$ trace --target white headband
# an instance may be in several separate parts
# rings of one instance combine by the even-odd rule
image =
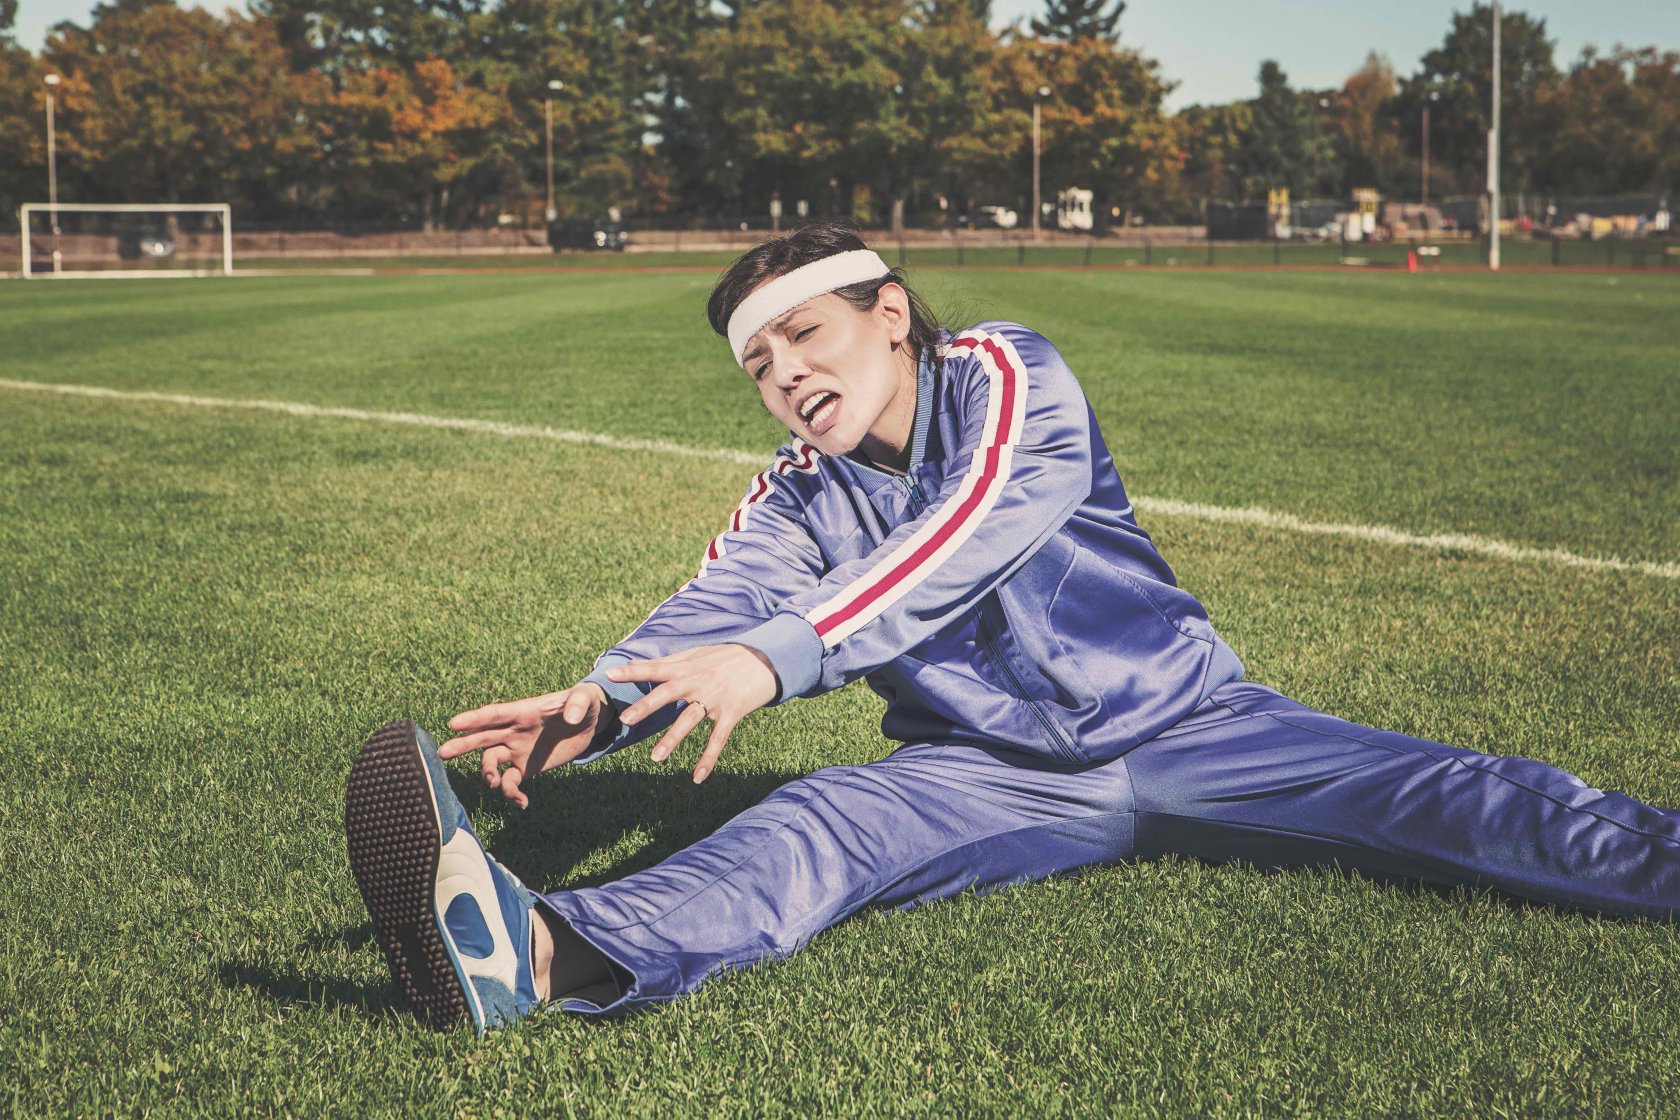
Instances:
[[[890,269],[876,252],[863,249],[846,251],[818,259],[764,283],[740,303],[728,322],[728,340],[737,362],[745,368],[744,353],[748,341],[766,325],[807,301],[849,285],[882,278],[890,273]]]

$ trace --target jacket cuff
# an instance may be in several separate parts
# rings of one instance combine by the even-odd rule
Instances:
[[[601,657],[592,670],[580,683],[593,683],[600,686],[613,704],[616,714],[638,701],[645,695],[645,691],[635,682],[621,682],[610,680],[606,674],[611,669],[627,664],[630,659],[620,655],[609,654]]]
[[[599,659],[591,673],[580,682],[597,684],[607,695],[609,708],[603,710],[596,733],[589,747],[572,761],[573,765],[587,763],[629,744],[633,739],[633,730],[625,728],[617,716],[626,708],[640,699],[644,694],[636,682],[615,682],[606,676],[607,670],[628,662],[628,657],[608,655]]]
[[[758,651],[769,660],[779,682],[779,692],[772,704],[778,704],[790,698],[807,694],[820,680],[823,642],[814,629],[803,617],[792,613],[778,613],[769,620],[729,640],[733,644],[739,644]]]

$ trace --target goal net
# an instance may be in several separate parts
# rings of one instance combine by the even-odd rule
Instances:
[[[58,204],[28,203],[20,208],[22,270],[25,277],[181,277],[230,275],[233,270],[231,208],[226,204]]]

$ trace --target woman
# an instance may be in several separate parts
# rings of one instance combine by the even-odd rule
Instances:
[[[480,1030],[550,1004],[586,1014],[646,1005],[691,991],[713,972],[791,953],[813,935],[866,905],[903,905],[1102,863],[1176,853],[1276,867],[1334,864],[1384,878],[1486,886],[1534,900],[1616,914],[1672,918],[1680,898],[1680,818],[1531,760],[1484,755],[1347,723],[1242,679],[1242,666],[1140,529],[1080,384],[1044,338],[1014,323],[983,323],[956,334],[941,331],[900,277],[845,227],[817,224],[752,249],[730,267],[711,296],[710,321],[791,437],[708,548],[700,572],[567,690],[459,714],[441,751],[413,724],[393,723],[368,741],[351,775],[346,810],[352,864],[397,981],[419,1013],[437,1024],[469,1017]],[[706,718],[713,723],[693,780],[707,778],[740,720],[764,706],[835,689],[861,676],[888,702],[882,731],[904,745],[871,765],[827,768],[795,782],[662,864],[602,887],[537,896],[482,852],[446,782],[440,760],[477,753],[484,781],[523,808],[527,776],[564,762],[583,762],[661,732],[651,756],[662,761]]]

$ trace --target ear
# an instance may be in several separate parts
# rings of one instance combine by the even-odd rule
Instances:
[[[887,329],[890,342],[895,346],[905,343],[911,330],[910,303],[908,294],[902,286],[894,282],[888,282],[879,289],[876,305],[872,312]]]

